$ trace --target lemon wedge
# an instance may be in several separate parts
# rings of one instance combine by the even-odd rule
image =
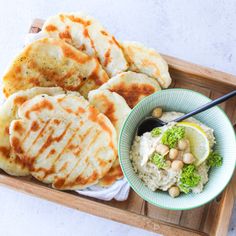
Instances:
[[[196,159],[195,164],[197,166],[199,165],[206,160],[209,155],[210,151],[210,146],[209,141],[205,132],[199,125],[191,122],[179,122],[177,125],[185,128],[185,137],[189,140],[190,144],[190,149],[192,153]]]

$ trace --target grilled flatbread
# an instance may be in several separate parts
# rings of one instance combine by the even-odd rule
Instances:
[[[123,123],[126,118],[131,110],[127,104],[123,97],[114,92],[110,92],[109,90],[101,90],[97,89],[90,92],[89,93],[88,98],[90,103],[94,105],[99,111],[107,116],[110,120],[114,126],[117,132],[117,137],[119,137],[119,134],[121,130]],[[118,156],[117,156],[116,160],[107,174],[99,181],[99,185],[106,187],[111,185],[112,184],[118,179],[122,178],[123,174],[120,166]]]
[[[111,168],[108,172],[103,178],[99,180],[98,184],[103,187],[108,187],[110,186],[118,180],[122,178],[123,177],[123,173],[121,168],[118,156],[117,157],[113,164]]]
[[[132,108],[141,100],[145,97],[161,89],[158,83],[155,79],[151,78],[146,75],[145,74],[128,71],[129,72],[123,72],[112,78],[107,82],[102,85],[99,89],[100,90],[106,89],[117,93],[125,99],[125,100],[131,109]]]
[[[25,176],[29,174],[29,171],[27,167],[17,155],[13,151],[10,144],[9,137],[9,127],[12,120],[18,118],[18,114],[17,112],[20,106],[29,99],[37,95],[42,94],[55,95],[62,94],[65,92],[60,88],[34,88],[24,91],[20,91],[10,96],[6,101],[0,108],[0,168],[6,172],[11,175],[18,176]]]
[[[124,98],[122,97],[118,94],[105,89],[103,90],[98,89],[89,92],[88,97],[89,102],[97,108],[100,112],[104,114],[108,117],[115,128],[117,132],[118,137],[124,121],[131,110],[127,104]]]
[[[19,119],[11,122],[10,129],[10,139],[11,145],[16,153],[28,167],[32,175],[39,180],[46,183],[52,183],[53,188],[71,190],[82,189],[97,183],[110,169],[117,155],[117,141],[116,132],[113,126],[107,117],[99,112],[96,108],[92,106],[81,96],[78,96],[73,94],[53,96],[37,96],[26,102],[20,107],[18,111]]]
[[[3,78],[3,91],[6,97],[20,90],[23,90],[37,86],[44,87],[52,87],[59,86],[67,90],[78,91],[85,97],[89,91],[97,88],[109,79],[108,75],[106,73],[102,68],[97,59],[89,56],[61,40],[49,38],[45,38],[36,41],[26,47],[16,58]]]
[[[122,45],[123,51],[127,60],[129,64],[129,70],[136,72],[144,73],[145,74],[153,78],[157,79],[157,80],[162,88],[168,88],[171,83],[171,79],[170,75],[168,71],[168,65],[165,60],[161,57],[162,56],[153,49],[149,48],[147,48],[141,44],[136,42],[123,42]]]
[[[123,71],[127,70],[128,66],[125,58],[121,48],[119,44],[116,40],[98,21],[91,17],[85,14],[81,13],[69,14],[63,13],[49,18],[45,23],[42,30],[45,33],[54,38],[59,38],[65,41],[80,50],[91,56],[95,56],[99,61],[108,74],[109,76],[113,76]]]

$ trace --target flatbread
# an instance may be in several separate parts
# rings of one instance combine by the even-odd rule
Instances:
[[[118,94],[105,89],[98,89],[89,92],[88,97],[89,102],[93,105],[102,113],[108,117],[115,128],[118,135],[119,136],[120,131],[122,127],[124,121],[128,115],[131,110],[127,104],[124,98],[122,97]]]
[[[168,71],[168,65],[165,60],[161,57],[162,56],[153,49],[149,48],[148,48],[141,44],[136,42],[124,42],[120,45],[122,45],[123,51],[127,60],[129,64],[129,70],[136,72],[144,73],[145,74],[153,78],[157,79],[157,80],[162,88],[168,88],[171,83],[171,79],[170,75]]]
[[[98,184],[103,187],[108,187],[110,186],[118,180],[122,178],[123,178],[123,174],[120,164],[118,156],[117,157],[113,164],[111,168],[108,172],[103,178],[99,180]]]
[[[37,95],[41,94],[56,95],[66,93],[60,88],[34,88],[24,91],[20,91],[10,96],[6,101],[0,108],[0,169],[4,170],[8,174],[16,176],[24,176],[29,175],[29,171],[27,167],[17,155],[13,151],[10,144],[9,137],[9,128],[11,121],[17,118],[18,116],[17,112],[20,106],[29,99]]]
[[[110,78],[102,68],[97,59],[89,56],[61,40],[49,38],[45,38],[36,41],[26,47],[15,59],[3,78],[3,91],[6,97],[20,90],[23,90],[37,86],[44,87],[52,87],[59,86],[67,90],[75,91],[79,91],[83,96],[87,96],[87,94],[90,90],[98,88],[100,86]]]
[[[49,96],[37,96],[26,102],[20,107],[18,111],[19,119],[11,122],[10,129],[10,139],[11,145],[15,151],[28,167],[32,175],[39,180],[45,183],[51,183],[54,188],[65,190],[71,190],[82,189],[97,183],[110,169],[117,155],[117,141],[116,132],[113,126],[107,117],[99,112],[96,108],[90,105],[83,97],[72,94],[67,95]]]
[[[43,32],[51,37],[55,38],[59,38],[65,41],[80,50],[91,56],[95,56],[99,61],[108,74],[109,76],[113,76],[123,71],[127,70],[128,65],[121,48],[115,37],[108,32],[98,21],[91,17],[83,13],[62,13],[55,16],[50,17],[45,23],[42,30]]]
[[[88,98],[90,103],[94,105],[100,112],[104,114],[108,117],[115,128],[117,133],[118,138],[123,124],[126,118],[131,110],[127,104],[123,97],[114,92],[110,92],[109,90],[101,90],[97,89],[90,92],[89,93]],[[123,174],[120,165],[119,161],[118,156],[117,156],[116,160],[107,174],[99,181],[99,185],[103,186],[104,187],[110,186],[112,184],[117,180],[123,177]]]
[[[155,79],[151,78],[144,74],[129,71],[127,72],[123,72],[112,78],[101,86],[99,89],[100,90],[106,89],[117,93],[124,98],[129,107],[132,108],[140,101],[145,97],[161,89],[158,83]]]

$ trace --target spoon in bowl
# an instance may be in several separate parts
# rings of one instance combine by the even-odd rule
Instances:
[[[188,118],[199,113],[200,113],[213,107],[235,96],[236,96],[236,90],[233,91],[222,96],[204,105],[203,105],[196,109],[188,113],[183,115],[184,116],[179,117],[172,121],[170,122],[178,122]],[[160,127],[168,124],[168,122],[165,122],[157,118],[150,116],[142,120],[138,125],[137,131],[137,135],[140,136],[146,132],[150,132],[153,128]]]

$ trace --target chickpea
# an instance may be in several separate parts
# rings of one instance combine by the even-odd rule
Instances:
[[[164,156],[169,152],[169,147],[166,145],[162,144],[158,144],[156,147],[156,152]]]
[[[171,148],[169,152],[169,158],[172,160],[177,158],[179,151],[177,149]]]
[[[183,151],[178,151],[178,155],[176,159],[179,160],[181,160],[182,162],[183,158]]]
[[[183,162],[187,164],[192,164],[195,160],[194,156],[190,153],[185,153],[183,156]]]
[[[162,115],[162,108],[159,107],[155,107],[157,108],[153,109],[152,114],[153,117],[160,118]]]
[[[165,168],[163,169],[169,169],[171,167],[171,163],[173,163],[169,160],[167,160],[165,164]]]
[[[179,196],[180,192],[179,188],[176,186],[174,186],[170,188],[169,189],[168,191],[170,196],[174,198]]]
[[[189,145],[188,141],[184,140],[186,139],[182,139],[178,141],[178,149],[181,150],[185,150]]]
[[[174,160],[171,165],[171,168],[176,171],[180,171],[183,167],[184,163],[183,165],[183,161],[178,160]]]

